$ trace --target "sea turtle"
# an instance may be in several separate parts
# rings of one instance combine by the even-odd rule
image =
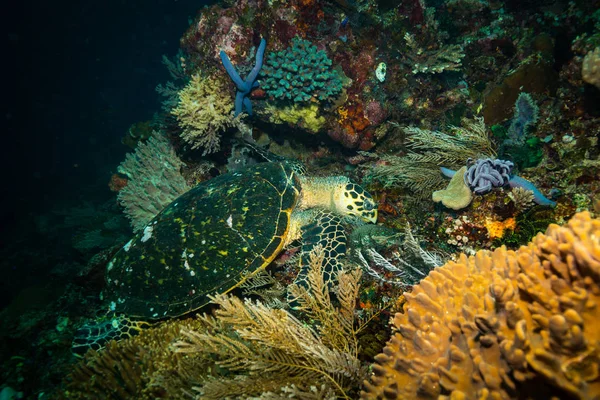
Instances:
[[[162,211],[141,231],[122,248],[107,265],[105,298],[111,311],[144,320],[153,320],[179,316],[208,304],[208,294],[227,293],[271,263],[281,250],[297,239],[302,238],[302,252],[307,255],[312,247],[321,244],[325,251],[325,279],[330,280],[339,266],[339,258],[346,252],[346,238],[341,219],[346,216],[357,217],[369,223],[375,223],[377,218],[376,205],[371,195],[360,186],[343,176],[327,177],[310,177],[301,174],[293,164],[286,162],[267,162],[254,165],[238,171],[218,176],[200,184],[176,199]],[[101,347],[101,343],[116,337],[130,326],[114,319],[92,329],[86,328],[77,337],[74,347]],[[305,273],[301,268],[297,281],[302,282]]]

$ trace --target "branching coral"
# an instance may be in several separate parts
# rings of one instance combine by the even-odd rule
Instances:
[[[474,120],[463,120],[463,127],[450,126],[450,133],[426,130],[414,127],[402,128],[406,136],[409,153],[402,157],[387,155],[381,156],[379,163],[369,165],[366,175],[366,179],[379,181],[386,187],[403,186],[414,191],[417,195],[426,196],[433,190],[443,186],[444,181],[439,171],[439,166],[453,166],[459,168],[463,166],[469,158],[493,157],[495,153],[482,119],[478,118]]]
[[[406,33],[404,38],[410,51],[405,54],[406,59],[405,62],[411,66],[413,74],[422,73],[428,73],[433,74],[445,71],[458,71],[461,67],[461,60],[465,55],[460,45],[441,45],[440,43],[438,48],[433,50],[421,48],[415,39],[414,35]]]
[[[172,110],[172,114],[176,116],[182,130],[181,137],[194,148],[203,148],[205,155],[220,150],[220,133],[234,124],[232,115],[233,103],[227,89],[221,82],[211,78],[194,75],[188,85],[179,92],[179,104]]]
[[[522,212],[532,207],[534,203],[534,195],[533,191],[520,187],[515,187],[508,193],[508,197],[512,200],[518,212]]]
[[[347,399],[347,392],[366,373],[357,357],[358,347],[357,333],[361,329],[355,326],[354,310],[359,286],[360,270],[338,273],[337,298],[341,306],[335,308],[329,295],[329,289],[323,279],[322,264],[325,251],[319,246],[311,255],[307,277],[309,288],[293,285],[290,289],[302,313],[317,323],[315,328],[302,322],[285,310],[269,308],[261,303],[249,300],[243,301],[235,297],[222,295],[213,299],[220,307],[213,317],[205,315],[201,318],[210,330],[183,330],[186,340],[176,343],[177,353],[213,355],[217,365],[216,371],[225,372],[219,376],[206,377],[198,390],[202,399],[242,396],[284,394],[293,385],[298,392],[310,393],[316,387]]]
[[[323,50],[317,50],[316,46],[305,40],[295,36],[290,47],[281,51],[269,54],[262,72],[265,78],[260,87],[265,89],[268,94],[276,98],[296,102],[306,102],[315,99],[323,102],[339,94],[342,89],[342,81],[338,72],[331,68],[332,62]]]
[[[148,222],[177,197],[189,190],[185,180],[179,170],[184,164],[175,153],[167,138],[157,132],[147,142],[138,144],[135,152],[127,154],[125,161],[120,164],[118,168],[119,173],[126,175],[129,181],[125,187],[119,191],[118,196],[119,203],[125,208],[125,213],[131,221],[134,233],[144,228]]]
[[[503,247],[492,252],[480,251],[474,256],[461,255],[459,259],[431,272],[410,294],[405,294],[404,313],[399,313],[391,320],[396,332],[376,360],[371,381],[365,383],[364,398],[443,399],[490,398],[560,398],[591,399],[600,397],[600,326],[597,322],[600,316],[600,220],[592,218],[587,211],[574,216],[566,226],[550,225],[546,234],[538,234],[529,245],[513,252]]]
[[[189,398],[185,393],[195,382],[195,377],[205,371],[204,366],[210,364],[200,357],[189,358],[182,354],[174,353],[170,347],[172,341],[180,336],[181,329],[203,329],[202,320],[192,319],[171,321],[155,328],[142,331],[139,335],[129,339],[109,343],[101,352],[89,351],[67,378],[65,383],[66,389],[63,397],[69,399],[148,399],[165,398],[180,399]]]

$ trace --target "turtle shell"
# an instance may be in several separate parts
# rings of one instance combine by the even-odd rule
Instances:
[[[200,184],[175,200],[153,219],[150,223],[119,251],[107,266],[107,293],[111,308],[131,316],[153,319],[178,316],[199,308],[208,302],[207,295],[227,292],[270,263],[282,249],[290,224],[290,215],[297,203],[300,187],[298,178],[290,166],[284,163],[262,163],[237,172],[219,176]]]

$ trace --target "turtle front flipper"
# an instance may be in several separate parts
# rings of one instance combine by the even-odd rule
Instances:
[[[323,270],[323,280],[329,286],[331,285],[342,265],[341,260],[346,252],[346,247],[347,237],[340,217],[332,213],[325,211],[320,211],[313,216],[309,223],[301,228],[302,232],[302,245],[301,266],[297,277],[294,283],[301,286],[310,287],[307,281],[307,273],[309,269],[310,254],[316,246],[321,245],[324,251]]]
[[[90,349],[97,351],[105,347],[110,341],[128,338],[136,335],[142,330],[152,326],[150,323],[138,320],[133,320],[123,316],[119,316],[107,317],[107,316],[95,321],[87,322],[77,330],[73,340],[71,350],[74,355],[78,356],[82,356]]]

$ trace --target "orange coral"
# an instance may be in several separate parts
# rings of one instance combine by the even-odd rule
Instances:
[[[370,124],[369,120],[365,117],[363,109],[362,104],[358,102],[354,102],[348,104],[348,105],[337,110],[339,115],[338,121],[344,128],[347,132],[354,135],[368,127]]]
[[[366,118],[361,102],[352,101],[354,102],[349,102],[344,106],[337,109],[337,121],[338,125],[334,128],[334,132],[330,132],[330,136],[347,147],[355,147],[359,142],[363,141],[365,134],[364,130],[370,126],[370,121]]]
[[[507,219],[503,221],[499,221],[488,218],[486,218],[485,222],[485,226],[487,230],[490,239],[502,238],[506,230],[514,230],[516,227],[516,219],[513,217]]]
[[[116,173],[112,175],[108,184],[109,188],[112,192],[118,192],[128,185],[128,180],[126,176],[123,176],[119,174]]]
[[[577,399],[600,398],[600,222],[585,212],[574,216],[566,226],[551,225],[545,234],[538,234],[529,245],[513,252],[503,247],[492,252],[482,251],[471,257],[461,256],[457,262],[451,262],[433,271],[410,293],[405,293],[404,313],[397,313],[392,320],[396,332],[376,360],[371,381],[366,383],[362,398],[443,399],[572,398]]]

